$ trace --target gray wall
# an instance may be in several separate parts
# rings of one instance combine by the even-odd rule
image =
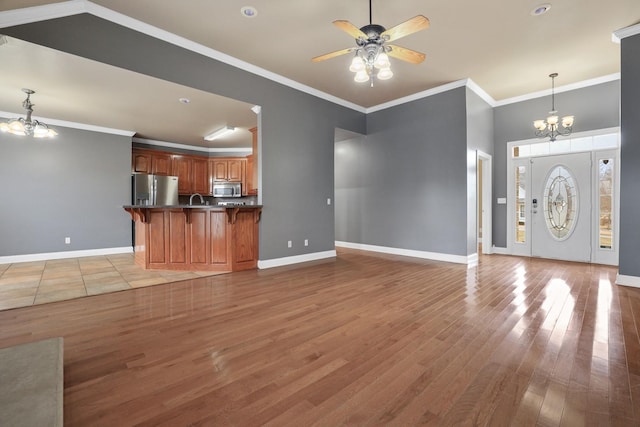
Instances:
[[[622,52],[621,71],[621,127],[622,131],[621,152],[620,225],[620,243],[619,274],[640,277],[640,224],[638,218],[640,218],[640,78],[640,34],[622,40],[621,45]]]
[[[376,112],[367,115],[367,136],[337,143],[336,148],[336,217],[340,224],[337,228],[336,240],[380,246],[467,256],[466,234],[467,207],[466,123],[460,119],[465,117],[466,89],[462,87],[450,91]]]
[[[493,143],[494,139],[493,124],[493,108],[472,90],[466,88],[467,153],[467,254],[472,254],[477,252],[477,246],[478,227],[477,220],[478,205],[477,194],[477,150],[481,151],[489,155],[493,155]]]
[[[131,219],[121,206],[130,200],[131,138],[54,126],[59,135],[55,140],[43,140],[0,133],[0,181],[2,185],[2,202],[0,206],[0,256],[6,256],[65,251],[127,247],[131,245]],[[71,237],[71,245],[64,244],[64,237]]]
[[[493,242],[496,247],[507,247],[507,205],[503,204],[498,205],[495,199],[507,196],[507,142],[536,138],[532,124],[534,119],[543,118],[547,116],[551,106],[551,100],[549,96],[520,102],[494,108],[494,124],[495,140],[493,162]],[[571,91],[556,94],[556,107],[561,115],[575,115],[574,132],[580,132],[620,126],[620,81],[613,81],[605,83]]]
[[[262,173],[262,199],[265,206],[260,227],[260,259],[264,260],[334,249],[334,207],[326,204],[326,198],[333,198],[333,157],[334,131],[336,127],[364,134],[365,118],[363,114],[304,93],[250,73],[90,15],[77,15],[4,29],[4,34],[190,87],[262,106],[262,150],[260,158]],[[287,240],[293,240],[293,248],[287,249]],[[309,239],[309,247],[303,247],[303,239]]]

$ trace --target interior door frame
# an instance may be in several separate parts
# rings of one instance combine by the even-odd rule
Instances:
[[[477,149],[476,154],[476,166],[482,162],[482,175],[481,179],[482,191],[482,205],[483,211],[481,216],[482,226],[482,254],[491,254],[493,246],[492,233],[492,156]],[[479,209],[476,209],[478,217],[480,215]],[[478,234],[478,225],[476,231],[476,237]],[[480,224],[480,222],[476,220],[476,224]]]

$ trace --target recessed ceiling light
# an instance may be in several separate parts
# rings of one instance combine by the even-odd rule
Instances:
[[[258,12],[254,7],[250,6],[245,6],[241,8],[241,14],[246,17],[248,18],[252,18],[256,16],[258,13]]]
[[[543,14],[549,11],[551,7],[551,4],[547,3],[548,4],[542,4],[537,6],[531,11],[531,15],[536,16],[542,15]]]
[[[186,98],[179,98],[179,102],[184,104],[188,104],[190,103],[190,99]]]

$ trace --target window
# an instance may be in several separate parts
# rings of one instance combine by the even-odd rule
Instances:
[[[598,165],[599,169],[598,174],[598,187],[599,199],[598,203],[599,235],[599,248],[606,249],[612,250],[613,246],[613,230],[612,226],[613,222],[613,194],[614,184],[613,180],[614,174],[614,159],[610,158],[606,159],[600,159]]]
[[[574,228],[576,222],[578,202],[578,193],[575,179],[569,170],[561,164],[552,169],[546,181],[543,202],[543,206],[547,228],[551,235],[558,241],[566,240],[571,234]]]
[[[526,166],[517,166],[515,169],[515,187],[516,191],[515,204],[516,202],[515,211],[517,213],[515,221],[515,227],[516,231],[515,236],[515,241],[519,243],[526,243],[526,170]]]

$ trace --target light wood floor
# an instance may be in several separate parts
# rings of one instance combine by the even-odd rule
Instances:
[[[456,425],[525,426],[640,425],[640,342],[637,325],[640,320],[640,290],[614,285],[616,269],[610,267],[494,255],[481,257],[478,268],[340,249],[338,258],[296,266],[228,274],[10,310],[0,312],[0,348],[54,336],[64,336],[65,400],[65,426],[103,426],[270,425],[279,426],[398,425]]]

